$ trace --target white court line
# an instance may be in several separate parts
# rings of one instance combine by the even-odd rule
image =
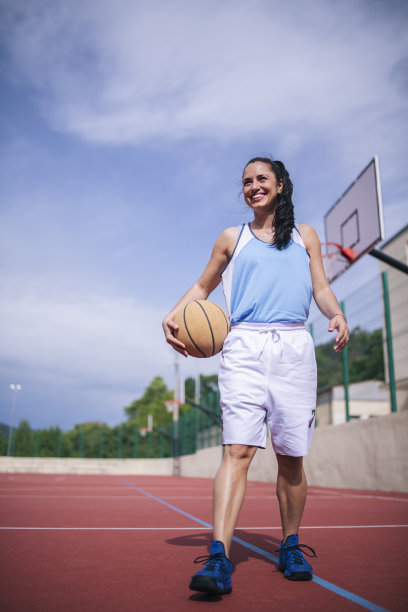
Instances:
[[[38,531],[195,531],[199,530],[206,531],[210,531],[209,528],[197,526],[191,527],[39,527],[17,526],[1,526],[0,530],[7,531],[29,530]],[[313,529],[362,529],[385,528],[407,528],[408,524],[389,524],[385,525],[353,525],[321,526],[301,526],[300,530]],[[244,527],[236,527],[236,531],[241,531],[277,530],[282,530],[281,526],[267,527]]]
[[[62,491],[66,489],[77,489],[83,487],[61,487],[61,493],[59,496],[52,495],[50,496],[38,494],[39,495],[14,494],[11,492],[32,490],[39,491],[43,489],[50,490],[50,487],[28,487],[14,488],[0,488],[0,491],[5,491],[5,494],[0,493],[0,498],[5,497],[40,497],[44,498],[48,497],[53,498],[93,498],[131,498],[130,495],[123,496],[105,495],[107,496],[89,495],[64,495]],[[308,493],[307,500],[314,500],[312,499],[320,500],[327,499],[334,500],[359,499],[392,501],[408,503],[408,498],[395,497],[379,495],[363,494],[356,494],[350,493],[331,495]],[[212,495],[168,495],[164,494],[162,499],[211,499]],[[276,494],[270,495],[246,495],[244,499],[253,499],[257,500],[266,499],[276,500]],[[100,489],[111,489],[118,490],[118,487],[94,487]],[[142,495],[136,499],[143,499]]]
[[[42,492],[56,492],[73,491],[71,492],[79,491],[77,492],[86,491],[92,491],[96,493],[99,491],[108,493],[110,490],[114,492],[120,490],[120,487],[115,487],[107,491],[107,489],[102,487],[92,488],[94,487],[77,487],[53,486],[51,487],[3,487],[5,488],[0,487],[0,493],[3,494],[11,492],[27,492],[31,491]]]
[[[0,498],[31,498],[54,499],[130,499],[134,501],[149,500],[143,496],[137,497],[133,495],[66,495],[61,492],[59,495],[12,493],[4,494],[0,494]],[[353,499],[382,500],[408,503],[408,499],[396,497],[391,497],[368,495],[347,494],[334,498],[330,496],[308,494],[307,500],[329,500],[333,501],[342,500]],[[194,500],[199,499],[212,499],[212,495],[162,495],[163,499],[190,499]],[[244,499],[259,500],[276,500],[276,495],[246,495]]]
[[[131,502],[149,501],[149,498],[144,496],[138,496],[130,494],[126,495],[74,495],[70,494],[66,495],[62,493],[58,495],[52,494],[35,494],[12,493],[8,494],[0,494],[0,499],[10,498],[13,499],[28,499],[57,499],[61,500],[76,499],[109,499],[113,500],[118,499],[125,499],[133,501]],[[212,500],[212,495],[192,495],[187,496],[177,495],[165,495],[161,497],[165,500],[181,499],[186,500]],[[276,502],[277,498],[276,495],[266,496],[250,496],[246,495],[245,500],[271,500]],[[315,497],[308,494],[308,501],[327,499],[333,500],[333,497],[322,497],[324,496]]]
[[[345,494],[344,497],[342,496],[339,498],[342,499],[346,497],[348,498],[369,499],[367,500],[375,499],[377,500],[396,501],[408,503],[408,498],[404,498],[379,495],[361,494]]]
[[[141,497],[137,497],[131,493],[127,495],[72,495],[70,494],[66,495],[62,493],[58,495],[37,494],[11,493],[6,494],[0,494],[0,498],[20,498],[63,499],[130,499],[138,501],[142,499],[149,500],[145,496]],[[164,495],[162,499],[212,499],[212,495]],[[254,496],[246,495],[244,499],[267,500],[275,500],[277,499],[276,495]],[[313,498],[313,496],[309,496],[309,498]]]

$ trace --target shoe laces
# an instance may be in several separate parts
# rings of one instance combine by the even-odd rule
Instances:
[[[217,554],[210,555],[200,556],[195,559],[193,563],[200,563],[204,564],[208,563],[208,569],[212,569],[217,570],[222,562],[222,561],[226,560],[226,556],[222,553],[215,553]]]
[[[302,552],[299,548],[308,549],[312,554],[308,553],[305,549],[303,552],[306,556],[313,558],[317,558],[317,556],[314,549],[307,545],[301,544],[296,544],[289,546],[284,546],[280,549],[276,549],[275,552],[290,552],[292,557],[296,563],[302,563],[303,559],[302,556]]]

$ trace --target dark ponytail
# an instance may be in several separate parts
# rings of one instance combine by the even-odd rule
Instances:
[[[266,157],[257,157],[250,160],[246,166],[255,162],[260,162],[268,164],[276,177],[277,182],[283,180],[283,189],[281,193],[277,195],[274,218],[273,222],[274,236],[273,244],[280,250],[288,245],[295,225],[294,214],[294,206],[292,201],[293,185],[288,172],[283,162]]]

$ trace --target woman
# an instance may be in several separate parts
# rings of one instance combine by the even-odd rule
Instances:
[[[313,575],[311,567],[302,554],[298,538],[298,532],[306,499],[307,485],[303,467],[303,457],[310,447],[314,426],[316,394],[316,365],[312,338],[305,328],[312,296],[320,310],[329,320],[329,331],[338,330],[333,350],[340,351],[348,344],[349,332],[346,320],[326,279],[322,261],[320,242],[313,228],[307,225],[295,227],[292,197],[293,186],[284,163],[264,157],[250,159],[244,170],[242,179],[245,202],[253,213],[253,220],[239,228],[227,228],[216,241],[208,264],[199,280],[192,286],[162,322],[167,342],[179,353],[187,355],[184,345],[173,336],[177,327],[173,320],[177,311],[193,300],[206,299],[222,280],[225,296],[231,319],[231,331],[225,342],[220,362],[219,383],[222,410],[224,457],[214,482],[213,511],[214,538],[205,567],[191,578],[191,590],[222,594],[231,592],[231,564],[228,556],[233,533],[245,495],[247,471],[258,447],[265,448],[268,424],[278,464],[277,489],[283,532],[279,553],[279,568],[289,580],[311,580]]]

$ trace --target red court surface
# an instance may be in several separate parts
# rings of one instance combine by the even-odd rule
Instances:
[[[189,577],[202,566],[193,564],[194,557],[206,554],[210,538],[212,481],[208,480],[170,477],[0,474],[0,512],[1,566],[0,610],[5,611],[115,611],[222,610],[226,612],[277,610],[343,611],[348,610],[408,610],[407,551],[408,519],[408,494],[310,488],[299,541],[314,547],[319,558],[312,560],[315,576],[313,582],[291,582],[284,579],[274,561],[281,534],[279,512],[273,484],[248,482],[247,495],[241,514],[231,554],[235,567],[232,593],[224,596],[206,596],[188,590]]]

